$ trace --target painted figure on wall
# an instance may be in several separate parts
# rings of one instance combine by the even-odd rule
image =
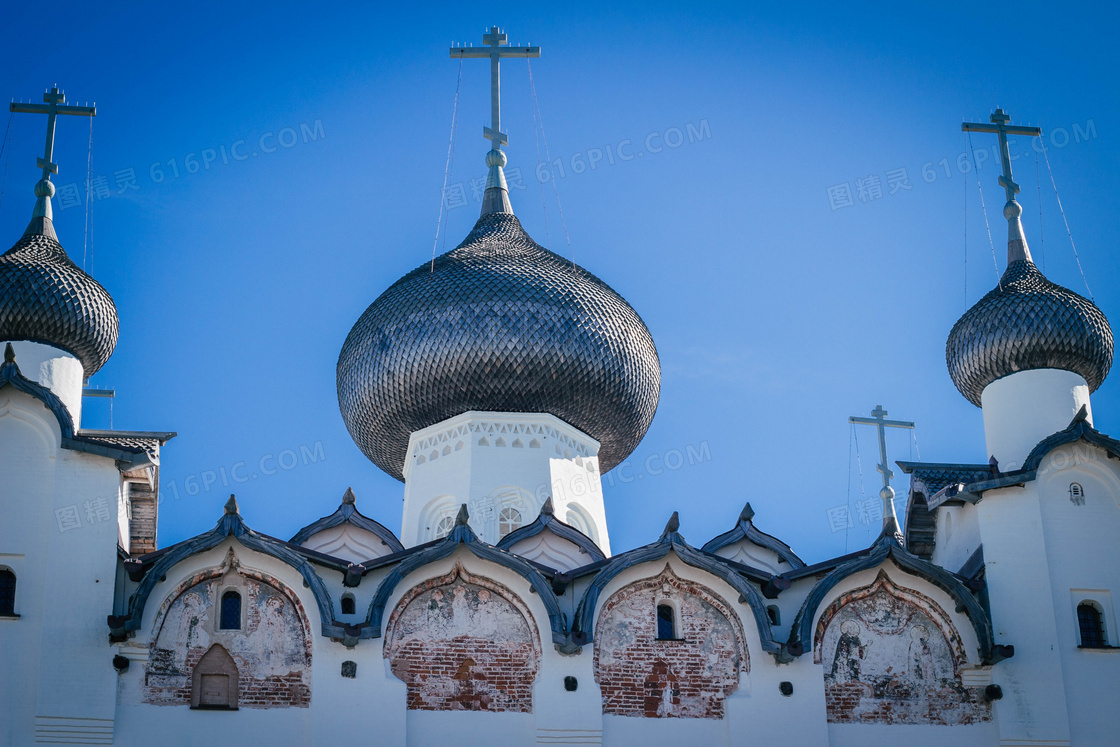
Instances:
[[[160,705],[190,705],[192,695],[192,675],[203,656],[216,644],[230,656],[235,665],[241,692],[234,700],[243,708],[306,707],[310,699],[311,636],[306,616],[294,595],[276,579],[241,567],[234,557],[228,557],[221,567],[201,572],[184,581],[165,601],[155,619],[143,688],[145,702]],[[243,619],[221,621],[218,599],[231,594],[238,595],[246,611]]]
[[[948,617],[936,602],[915,591],[896,587],[883,572],[872,585],[845,594],[822,614],[817,629],[815,660],[824,665],[827,717],[833,723],[937,724],[967,724],[991,720],[990,707],[979,688],[964,687],[958,673],[965,660],[963,644]]]

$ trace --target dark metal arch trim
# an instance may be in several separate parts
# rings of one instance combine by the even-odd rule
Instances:
[[[305,559],[279,541],[251,530],[237,513],[226,513],[214,529],[170,548],[145,574],[139,586],[130,599],[128,616],[119,627],[126,631],[138,631],[142,624],[143,614],[148,598],[156,586],[174,566],[186,559],[211,549],[231,536],[245,547],[276,558],[297,570],[308,585],[315,599],[321,622],[321,634],[326,637],[342,638],[345,634],[344,627],[334,621],[333,608],[329,592],[322,580]]]
[[[904,571],[924,579],[946,592],[957,604],[958,610],[965,612],[972,624],[977,636],[981,661],[987,663],[992,661],[995,647],[991,622],[987,614],[967,587],[953,574],[902,549],[889,536],[882,536],[867,555],[857,558],[834,569],[813,587],[803,604],[794,622],[787,647],[791,654],[798,656],[812,649],[816,613],[835,586],[843,579],[862,571],[876,568],[889,558]]]
[[[509,553],[481,541],[464,522],[454,527],[451,533],[442,541],[426,548],[408,558],[395,567],[381,583],[370,605],[366,623],[358,637],[363,638],[381,638],[385,608],[392,593],[405,577],[424,566],[447,557],[462,544],[478,558],[506,567],[526,579],[542,601],[548,614],[553,643],[560,647],[567,643],[566,617],[559,606],[559,602],[549,583],[540,572],[524,561]]]
[[[301,545],[316,533],[347,523],[375,534],[380,539],[390,548],[391,553],[401,552],[405,549],[399,539],[387,528],[375,520],[365,516],[358,511],[355,506],[344,503],[334,512],[304,527],[290,540],[291,544]]]
[[[596,575],[584,593],[577,610],[572,633],[573,645],[583,645],[594,640],[594,617],[598,601],[605,587],[616,577],[628,568],[660,559],[672,551],[686,564],[708,572],[727,583],[741,594],[740,601],[749,604],[756,622],[762,649],[776,656],[783,656],[783,646],[773,639],[769,618],[761,594],[740,575],[722,562],[720,558],[698,551],[687,544],[678,532],[667,530],[657,542],[616,556]]]
[[[770,550],[776,553],[794,569],[804,568],[805,564],[788,545],[774,537],[759,530],[754,526],[753,521],[754,512],[749,503],[747,503],[734,528],[714,538],[701,547],[701,551],[714,554],[717,550],[745,539],[759,546]]]
[[[500,540],[496,546],[499,550],[507,550],[519,542],[537,535],[547,530],[559,537],[571,542],[591,556],[591,562],[598,562],[606,559],[604,553],[589,537],[570,525],[555,518],[549,505],[547,513],[543,508],[535,521],[510,533]]]
[[[1046,455],[1055,449],[1061,446],[1083,440],[1104,450],[1113,458],[1120,459],[1120,442],[1096,430],[1087,420],[1088,415],[1087,408],[1083,406],[1067,428],[1044,439],[1036,445],[1027,458],[1021,471],[1033,471],[1038,469]]]

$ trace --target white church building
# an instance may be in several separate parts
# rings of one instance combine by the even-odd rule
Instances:
[[[293,519],[289,539],[258,533],[232,497],[210,531],[164,548],[157,543],[159,464],[174,457],[174,433],[83,429],[82,384],[112,356],[119,330],[114,298],[70,260],[52,223],[55,117],[95,113],[67,103],[56,87],[38,104],[12,104],[15,111],[47,114],[48,136],[31,221],[0,261],[0,744],[208,745],[907,745],[1082,747],[1120,744],[1120,635],[1113,592],[1120,593],[1120,443],[1094,429],[1091,397],[1112,366],[1114,335],[1094,303],[1047,280],[1031,259],[1007,152],[1007,134],[1034,135],[997,110],[990,122],[965,128],[998,135],[1002,147],[1009,262],[1000,282],[948,332],[948,373],[964,397],[982,409],[987,449],[974,464],[899,462],[911,480],[904,527],[897,522],[884,452],[882,532],[866,549],[810,565],[759,526],[749,503],[719,537],[686,539],[676,513],[648,545],[630,549],[610,546],[602,476],[634,451],[652,422],[661,391],[655,343],[637,311],[597,276],[538,245],[523,229],[509,202],[498,101],[495,95],[482,215],[460,245],[401,278],[376,298],[351,329],[337,361],[340,412],[359,450],[404,486],[400,536],[361,512],[351,490],[329,516]],[[538,55],[538,48],[510,46],[495,27],[480,47],[452,48],[451,55],[490,59],[495,94],[501,57]],[[63,535],[68,510],[117,517]],[[879,407],[870,420],[881,428],[894,424]]]

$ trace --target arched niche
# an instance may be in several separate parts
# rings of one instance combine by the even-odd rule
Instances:
[[[238,710],[239,683],[239,672],[235,661],[221,644],[213,644],[199,660],[195,666],[192,676],[190,703],[191,708],[199,709]]]
[[[694,581],[678,577],[667,563],[659,575],[631,583],[614,592],[601,607],[595,625],[594,676],[601,689],[603,714],[651,718],[723,718],[725,699],[738,689],[741,674],[750,670],[749,656],[740,619],[716,592]],[[672,608],[674,639],[658,638],[658,607]]]
[[[814,662],[823,664],[827,718],[830,723],[960,725],[990,721],[992,712],[981,687],[964,686],[959,672],[968,662],[961,636],[947,614],[936,601],[918,591],[896,585],[883,569],[872,584],[840,594],[819,617],[814,638]]]
[[[495,581],[468,573],[458,562],[449,574],[425,581],[406,592],[390,616],[385,635],[384,655],[394,675],[407,684],[407,706],[409,710],[451,711],[532,712],[532,691],[541,660],[540,636],[530,611],[514,592]]]
[[[160,705],[195,705],[195,675],[203,658],[217,646],[231,658],[238,673],[241,695],[238,699],[239,708],[271,708],[308,707],[310,699],[312,644],[310,625],[302,603],[286,583],[275,576],[243,566],[231,547],[220,566],[202,570],[182,580],[163,602],[154,619],[142,693],[145,702]],[[236,628],[221,628],[220,600],[231,591],[241,595],[241,625]]]

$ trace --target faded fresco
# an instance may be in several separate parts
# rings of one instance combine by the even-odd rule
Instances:
[[[404,595],[387,625],[385,652],[394,675],[407,684],[407,707],[411,710],[517,712],[532,713],[532,689],[540,663],[539,635],[529,612],[511,591],[489,580],[470,576],[458,565],[450,575],[428,581]]]
[[[843,595],[820,619],[816,660],[824,665],[827,716],[830,723],[963,725],[991,720],[990,707],[979,688],[963,686],[957,669],[965,663],[962,642],[945,614],[934,601],[915,592],[903,591],[892,585],[884,573],[872,585]]]
[[[238,669],[238,708],[308,707],[310,699],[311,638],[302,606],[276,579],[241,569],[232,551],[220,569],[202,572],[187,580],[160,612],[146,667],[144,686],[144,702],[159,705],[189,705],[191,701],[192,675],[200,659],[215,644],[219,644],[229,653]],[[241,629],[219,630],[218,597],[231,588],[241,593],[243,607]]]
[[[740,673],[750,668],[739,620],[713,591],[693,582],[680,579],[667,566],[659,576],[626,586],[613,594],[601,608],[595,630],[595,674],[601,689],[603,714],[652,718],[723,718],[725,699],[738,688]],[[657,640],[657,605],[668,603],[677,611],[677,640]]]

